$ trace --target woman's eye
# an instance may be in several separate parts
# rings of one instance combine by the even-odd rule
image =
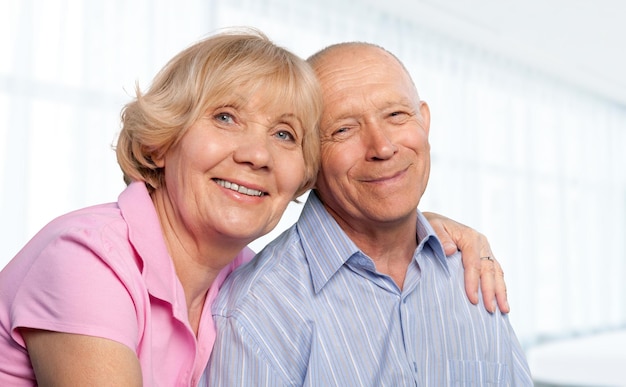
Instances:
[[[278,131],[275,135],[280,139],[284,141],[295,141],[295,136],[294,138],[293,134],[288,131],[284,130],[280,130],[282,131]]]
[[[234,123],[234,119],[233,118],[230,114],[224,113],[219,113],[215,115],[215,118],[219,121],[220,121],[224,123],[228,123],[229,124]]]

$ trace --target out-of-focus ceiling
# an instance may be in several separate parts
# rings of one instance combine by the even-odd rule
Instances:
[[[519,1],[497,0],[365,0],[373,5],[384,7],[385,11],[412,18],[421,24],[449,36],[513,58],[592,92],[626,105],[626,1],[618,0],[529,0]]]

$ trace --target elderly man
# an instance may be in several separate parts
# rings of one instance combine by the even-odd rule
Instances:
[[[326,48],[309,59],[321,82],[325,107],[321,121],[322,159],[315,190],[310,194],[299,221],[259,254],[255,261],[230,277],[213,309],[219,334],[207,372],[210,386],[395,386],[500,385],[533,386],[528,365],[506,314],[489,312],[481,305],[473,305],[465,296],[460,252],[447,258],[439,240],[417,207],[427,185],[430,170],[429,135],[430,112],[403,65],[393,55],[379,47],[364,43],[344,43]]]

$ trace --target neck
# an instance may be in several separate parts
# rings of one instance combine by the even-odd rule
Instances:
[[[168,249],[173,261],[176,273],[183,288],[186,300],[189,322],[192,329],[197,336],[201,317],[208,290],[223,268],[232,262],[235,257],[246,245],[245,243],[234,243],[228,244],[206,241],[199,242],[192,240],[185,242],[185,238],[171,232],[165,232]]]
[[[401,290],[402,289],[407,269],[413,258],[414,252],[417,247],[416,232],[416,217],[410,217],[398,223],[392,224],[387,224],[373,223],[369,225],[359,225],[359,227],[355,227],[339,218],[335,217],[341,227],[348,236],[357,246],[362,251],[372,259],[378,272],[390,276]]]
[[[168,251],[172,259],[177,276],[183,288],[185,295],[190,325],[197,336],[201,316],[208,290],[222,269],[232,262],[238,253],[246,246],[248,241],[235,240],[218,235],[213,235],[207,232],[201,232],[193,233],[176,221],[173,212],[160,195],[156,194],[153,198]]]

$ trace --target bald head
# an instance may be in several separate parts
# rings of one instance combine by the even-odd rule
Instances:
[[[418,94],[415,84],[404,64],[393,54],[382,47],[371,43],[363,42],[344,42],[328,46],[310,56],[307,61],[313,68],[319,78],[323,78],[336,62],[344,60],[352,61],[355,69],[361,67],[363,57],[366,56],[375,60],[379,60],[382,63],[387,63],[396,62],[392,67],[396,68],[399,66],[398,70],[402,71],[415,90],[415,93]]]

